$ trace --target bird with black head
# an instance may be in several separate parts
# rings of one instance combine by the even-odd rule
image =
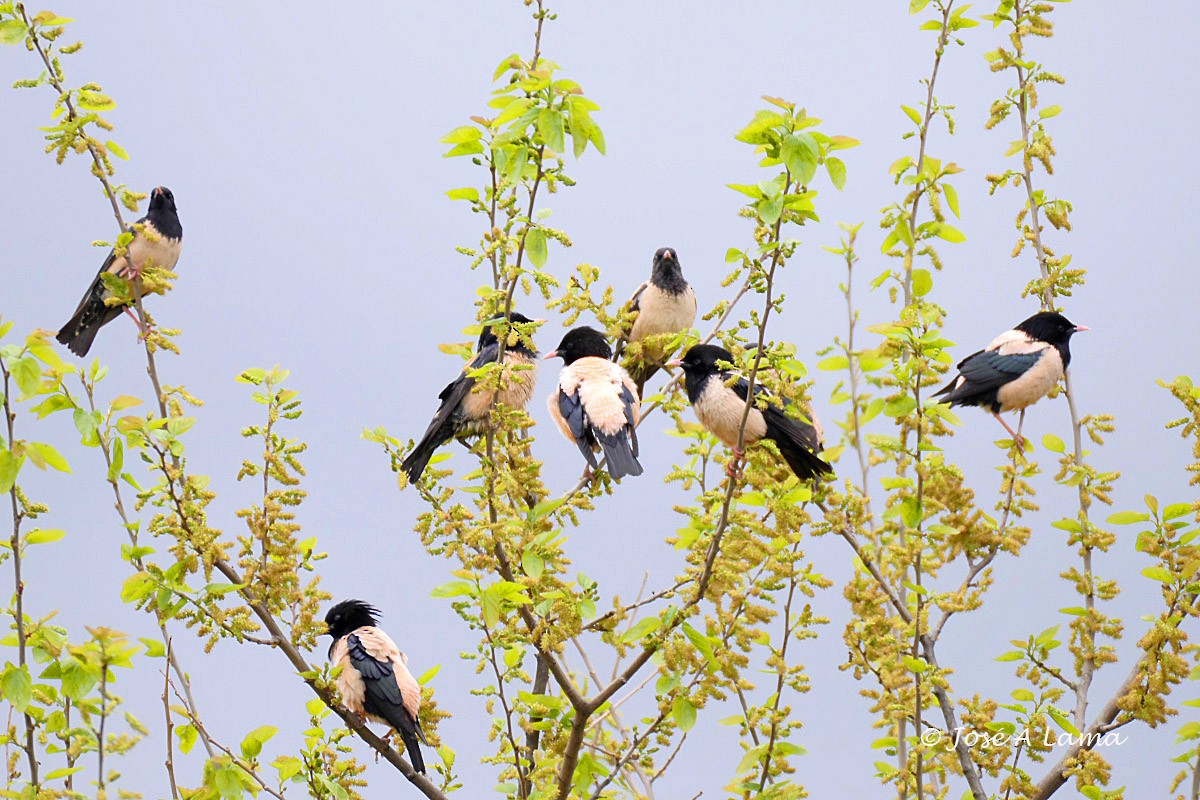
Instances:
[[[643,469],[638,460],[638,443],[636,429],[640,400],[636,387],[626,370],[611,361],[612,352],[603,334],[592,328],[584,326],[569,331],[556,349],[546,355],[544,359],[563,358],[564,366],[560,373],[557,389],[548,399],[548,409],[556,424],[567,439],[575,443],[587,461],[589,471],[599,468],[595,453],[603,451],[610,476],[617,481],[624,477],[642,475]]]
[[[132,313],[128,305],[108,305],[105,301],[114,295],[105,285],[102,276],[107,272],[129,280],[137,276],[149,265],[170,271],[174,269],[180,256],[182,245],[182,230],[173,193],[168,188],[160,186],[152,190],[147,214],[132,225],[133,238],[127,247],[125,255],[118,256],[114,250],[110,252],[72,316],[59,331],[56,338],[74,354],[81,357],[88,353],[99,330],[124,312],[128,313],[141,330],[141,323]]]
[[[419,743],[427,744],[419,720],[419,711],[422,699],[420,686],[407,667],[407,657],[378,625],[380,611],[362,600],[351,599],[338,602],[326,614],[327,633],[334,638],[329,650],[329,661],[341,670],[335,681],[343,706],[361,718],[388,725],[399,734],[415,771],[425,773],[425,767]]]
[[[737,448],[744,414],[746,418],[743,439],[747,445],[767,439],[772,441],[796,476],[803,481],[833,473],[832,467],[816,455],[823,449],[820,432],[812,420],[802,415],[789,415],[790,401],[773,396],[760,383],[754,386],[754,400],[764,399],[764,404],[754,403],[746,415],[746,403],[750,390],[749,380],[735,374],[736,362],[729,351],[717,345],[703,344],[691,347],[683,358],[668,365],[683,368],[685,389],[699,422],[733,451],[734,458],[727,467],[727,474],[734,475],[745,454]]]
[[[1060,313],[1043,311],[1033,315],[1010,330],[999,335],[985,348],[968,356],[958,364],[959,375],[935,394],[952,406],[977,406],[987,409],[1005,428],[1018,446],[1024,447],[1024,438],[1001,417],[1001,413],[1018,410],[1023,423],[1025,409],[1047,395],[1064,376],[1071,359],[1069,344],[1074,333],[1090,330],[1087,326],[1074,324]]]
[[[691,328],[696,319],[697,305],[694,290],[684,278],[678,256],[674,248],[664,247],[657,250],[653,258],[651,279],[642,283],[623,309],[627,313],[634,313],[632,324],[617,342],[615,357],[620,360],[628,344],[641,342],[640,354],[635,358],[626,358],[624,364],[635,384],[639,397],[643,394],[646,381],[663,366],[670,356],[669,340],[675,335]]]
[[[496,401],[512,409],[524,410],[532,396],[536,382],[537,352],[512,326],[528,326],[536,322],[517,312],[511,312],[508,325],[509,334],[504,354],[505,371],[500,380],[499,398],[495,389],[480,388],[471,373],[487,364],[496,363],[500,352],[500,343],[496,331],[505,320],[501,317],[486,322],[480,334],[474,356],[457,378],[445,387],[438,396],[442,403],[421,439],[400,466],[412,483],[419,480],[435,451],[453,438],[463,439],[481,435],[486,431],[492,406]]]

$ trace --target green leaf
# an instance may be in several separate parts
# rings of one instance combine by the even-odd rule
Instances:
[[[530,550],[526,550],[521,557],[522,568],[526,575],[536,580],[541,577],[544,571],[545,565],[544,559],[534,551]]]
[[[26,539],[26,544],[36,544],[56,542],[65,537],[65,531],[56,529],[37,529],[29,533]]]
[[[1065,731],[1074,735],[1079,735],[1079,731],[1064,713],[1052,706],[1048,706],[1046,710],[1049,715],[1059,727]]]
[[[43,443],[32,442],[29,446],[36,455],[31,454],[31,459],[37,464],[39,458],[44,464],[58,471],[68,473],[72,472],[66,460],[53,446]]]
[[[539,228],[534,227],[527,230],[525,241],[525,250],[534,266],[540,269],[546,264],[548,257],[548,250],[545,233]]]
[[[1051,105],[1039,111],[1039,117],[1042,119],[1046,119],[1054,117],[1061,113],[1062,109],[1060,105]]]
[[[1035,697],[1034,693],[1028,689],[1022,688],[1012,690],[1011,695],[1015,700],[1022,702],[1030,702],[1034,701]]]
[[[273,761],[272,765],[277,769],[280,783],[283,783],[299,773],[303,768],[303,763],[300,759],[290,756],[280,756]]]
[[[920,523],[922,519],[922,511],[918,500],[914,497],[908,497],[902,502],[900,513],[902,520],[907,527],[912,528],[916,528]]]
[[[26,36],[27,29],[23,22],[19,20],[7,20],[0,23],[0,44],[15,44],[23,41]]]
[[[835,157],[828,157],[825,161],[825,165],[831,181],[839,191],[844,189],[846,178],[846,168],[843,161]]]
[[[473,187],[465,187],[463,188],[453,189],[446,192],[447,197],[452,200],[467,200],[471,202],[478,202],[479,198],[479,190]]]
[[[802,185],[809,183],[815,175],[820,152],[820,147],[816,140],[811,134],[802,132],[789,134],[784,138],[780,150],[780,158],[791,174],[793,181]]]
[[[47,781],[59,779],[86,769],[80,765],[75,767],[65,767],[54,770],[44,776],[43,779]]]
[[[1064,453],[1066,449],[1065,444],[1061,438],[1053,434],[1045,434],[1042,439],[1043,446],[1049,451],[1057,453]]]
[[[185,754],[189,753],[192,748],[195,744],[198,738],[198,732],[195,727],[189,724],[180,726],[175,729],[180,742],[179,746],[181,751]]]
[[[1122,511],[1110,515],[1107,520],[1107,524],[1120,525],[1126,525],[1149,521],[1150,517],[1146,512]]]
[[[129,160],[129,156],[123,148],[114,141],[110,140],[105,142],[105,148],[114,156],[122,160]]]
[[[562,153],[565,149],[564,127],[561,113],[553,109],[544,108],[539,113],[537,119],[537,129],[542,140],[549,149],[556,153]]]
[[[913,270],[912,275],[912,290],[914,295],[918,297],[922,297],[928,294],[931,290],[933,285],[932,276],[928,270],[922,268]]]
[[[966,236],[959,230],[951,226],[944,223],[939,223],[936,227],[935,231],[937,236],[948,242],[955,243],[960,243],[966,241]]]
[[[1142,570],[1141,574],[1145,577],[1167,584],[1174,583],[1175,577],[1167,568],[1160,566],[1151,566]]]
[[[657,630],[661,625],[661,619],[657,616],[644,618],[637,623],[621,637],[624,642],[632,643],[640,640],[645,636]]]
[[[676,724],[681,731],[686,732],[690,730],[695,725],[696,719],[696,711],[695,707],[687,696],[681,695],[675,698],[672,705],[672,713]]]
[[[909,11],[910,15],[918,13],[926,7],[931,0],[910,0]]]
[[[996,658],[995,660],[1001,662],[1008,662],[1021,660],[1025,655],[1022,651],[1013,650],[1015,651],[1010,651]]]
[[[956,218],[961,218],[958,193],[954,186],[948,183],[940,184],[948,206]]]
[[[472,125],[460,126],[452,130],[439,140],[441,143],[452,144],[463,144],[476,141],[482,138],[482,131],[478,128]]]
[[[248,734],[243,740],[241,744],[241,750],[244,757],[249,758],[255,758],[261,753],[263,745],[278,733],[278,728],[271,726],[261,726]]]
[[[19,473],[23,458],[17,458],[8,449],[0,448],[0,493],[8,493],[12,488]]]
[[[13,362],[10,369],[12,375],[24,397],[29,397],[35,395],[41,387],[41,371],[36,359],[30,355]]]
[[[905,105],[900,105],[905,114],[909,117],[912,122],[918,126],[922,124],[922,116],[914,109]]]
[[[219,768],[215,776],[215,786],[224,800],[238,800],[243,796],[244,788],[237,769],[231,766]]]
[[[24,713],[28,707],[32,698],[32,682],[27,667],[23,666],[18,667],[10,664],[4,673],[2,683],[0,683],[4,698],[19,712]]]

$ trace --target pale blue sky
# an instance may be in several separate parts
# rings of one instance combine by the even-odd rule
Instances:
[[[448,566],[424,553],[410,529],[421,504],[413,491],[399,494],[382,455],[358,433],[381,423],[401,437],[418,436],[459,362],[436,349],[471,322],[475,276],[452,248],[477,241],[480,223],[442,193],[477,179],[467,160],[442,160],[438,137],[485,107],[493,66],[512,51],[531,49],[528,11],[515,1],[360,5],[89,3],[65,0],[54,7],[88,46],[66,63],[71,81],[96,80],[119,101],[114,137],[133,155],[118,177],[136,187],[168,184],[176,194],[186,238],[176,292],[152,303],[159,321],[184,330],[182,357],[161,360],[165,383],[184,383],[207,402],[189,444],[192,469],[212,475],[222,495],[212,515],[216,526],[236,531],[232,510],[254,500],[253,488],[232,482],[242,456],[256,451],[236,434],[260,412],[233,378],[243,367],[284,364],[305,401],[305,418],[291,432],[309,441],[305,529],[321,538],[326,589],[374,601],[417,671],[442,663],[436,685],[471,798],[491,790],[492,773],[473,763],[483,744],[482,702],[467,693],[479,680],[456,654],[473,645],[446,602],[428,597]],[[837,242],[836,221],[862,221],[862,276],[880,272],[878,210],[900,196],[885,167],[914,149],[900,105],[920,102],[934,44],[901,2],[639,3],[560,3],[542,48],[599,103],[609,154],[570,165],[579,185],[546,199],[576,247],[551,252],[550,269],[562,276],[580,260],[599,265],[622,296],[644,279],[656,247],[674,246],[704,310],[722,297],[723,254],[750,234],[725,183],[756,181],[755,158],[731,137],[768,93],[791,98],[863,146],[846,154],[848,187],[817,199],[823,222],[802,232],[805,246],[782,279],[789,306],[770,329],[809,359],[845,327],[841,263],[818,246]],[[1167,501],[1186,499],[1186,446],[1162,426],[1178,409],[1154,380],[1197,370],[1195,313],[1199,160],[1195,151],[1198,5],[1171,1],[1146,10],[1100,1],[1057,6],[1058,35],[1034,53],[1069,78],[1066,88],[1044,88],[1044,101],[1065,107],[1051,127],[1060,155],[1048,191],[1074,202],[1073,235],[1051,239],[1089,271],[1089,283],[1067,302],[1068,316],[1093,328],[1073,343],[1081,411],[1116,413],[1118,429],[1094,463],[1123,471],[1116,507],[1135,507],[1147,490]],[[945,56],[937,95],[957,107],[958,135],[935,130],[929,152],[968,169],[958,180],[967,244],[941,249],[949,269],[936,279],[936,298],[949,309],[946,332],[963,356],[1035,310],[1018,295],[1035,268],[1031,258],[1010,261],[1017,193],[988,197],[982,175],[1002,169],[1013,127],[983,131],[988,106],[1011,78],[990,74],[981,56],[1002,37],[984,24]],[[0,310],[23,330],[65,321],[102,257],[88,242],[114,235],[110,212],[84,162],[58,167],[41,152],[51,93],[5,90],[0,99],[7,185],[0,225],[10,263]],[[150,620],[119,603],[121,535],[96,455],[74,450],[65,418],[38,430],[70,452],[75,478],[35,476],[30,488],[55,504],[46,526],[68,529],[67,544],[31,557],[28,601],[36,612],[59,606],[66,625],[105,624],[149,636]],[[1017,686],[1009,666],[991,661],[1013,639],[1062,621],[1052,610],[1075,604],[1068,585],[1054,577],[1074,560],[1049,520],[1072,512],[1073,495],[1052,483],[1053,465],[1043,453],[1033,540],[1020,564],[1001,559],[989,608],[948,628],[940,653],[960,692],[1004,695]],[[840,665],[846,605],[835,587],[813,601],[834,622],[802,651],[816,691],[792,703],[807,723],[797,739],[811,752],[796,764],[813,798],[878,797],[868,706]],[[658,480],[680,453],[658,419],[643,436],[645,478],[625,482],[569,541],[574,561],[606,589],[632,594],[645,566],[655,587],[678,568],[678,553],[660,542],[678,526]],[[299,729],[307,692],[276,653],[222,644],[212,655],[185,652],[208,723],[231,744],[259,723]],[[740,756],[722,709],[709,709],[659,797],[719,796]],[[1131,726],[1129,744],[1107,754],[1133,797],[1162,796],[1170,778],[1175,723],[1160,732]],[[1127,619],[1132,639],[1160,601],[1126,530],[1111,555],[1096,560],[1098,574],[1122,578],[1126,590],[1111,607]],[[964,428],[947,446],[988,505],[996,495],[996,422],[967,409]],[[94,353],[112,365],[109,392],[149,394],[131,326],[119,320],[99,335]],[[579,454],[547,425],[542,397],[555,368],[550,366],[532,408],[551,487],[567,487],[579,474]],[[165,796],[160,744],[152,738],[125,761],[127,788]],[[844,583],[851,561],[842,542],[817,539],[807,550],[825,575]],[[1032,438],[1068,432],[1065,402],[1037,405],[1026,424]],[[119,687],[153,730],[160,724],[155,680]],[[38,73],[34,58],[17,47],[0,50],[3,83]],[[401,780],[389,768],[371,765],[372,798],[397,793]],[[831,375],[816,373],[815,405],[832,432]],[[859,292],[868,322],[891,315],[884,296]],[[1096,706],[1125,673],[1123,664],[1099,673]],[[548,350],[561,335],[554,320],[539,341]]]

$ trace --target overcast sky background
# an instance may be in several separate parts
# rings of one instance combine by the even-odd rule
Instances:
[[[442,193],[480,178],[467,159],[443,160],[439,136],[485,109],[493,66],[507,54],[531,50],[532,21],[518,2],[391,3],[356,7],[240,3],[102,5],[63,0],[54,7],[88,46],[65,63],[72,85],[95,80],[118,101],[113,137],[132,155],[117,177],[144,191],[161,183],[175,190],[186,239],[175,292],[151,304],[160,323],[183,329],[183,356],[159,361],[164,383],[183,384],[207,402],[188,441],[191,469],[214,477],[213,525],[237,532],[233,510],[255,500],[254,487],[233,482],[241,459],[258,451],[237,433],[261,414],[234,377],[242,368],[282,363],[304,399],[305,415],[288,433],[308,440],[304,531],[320,538],[325,589],[374,602],[417,673],[441,663],[435,684],[469,797],[485,796],[494,774],[474,762],[486,745],[482,702],[467,692],[481,681],[456,655],[475,646],[446,601],[429,599],[449,567],[424,553],[410,527],[422,506],[412,490],[401,494],[378,448],[358,439],[363,427],[384,425],[400,437],[419,436],[458,363],[435,345],[463,340],[479,275],[452,248],[477,242],[482,222]],[[885,173],[892,160],[915,151],[900,104],[919,105],[935,41],[902,2],[643,3],[556,4],[561,18],[546,28],[542,49],[598,102],[609,151],[569,165],[578,186],[544,198],[575,247],[551,250],[550,270],[562,277],[581,260],[600,266],[623,297],[645,278],[656,247],[674,246],[704,310],[722,298],[723,253],[751,236],[727,183],[760,181],[752,152],[732,138],[768,94],[791,98],[825,121],[823,131],[855,136],[844,194],[820,185],[819,214],[781,282],[789,302],[770,334],[796,343],[806,360],[845,329],[841,262],[819,248],[838,241],[837,221],[865,221],[860,246],[864,279],[883,270],[877,211],[902,195]],[[1088,284],[1067,301],[1068,317],[1093,329],[1073,342],[1081,413],[1115,412],[1119,429],[1092,462],[1124,473],[1115,508],[1137,508],[1148,490],[1165,503],[1193,498],[1183,471],[1189,448],[1162,425],[1180,411],[1155,379],[1196,372],[1198,158],[1195,143],[1200,4],[1168,1],[1134,13],[1129,3],[1095,2],[1055,6],[1056,38],[1033,41],[1034,55],[1068,78],[1066,87],[1043,87],[1043,105],[1064,105],[1050,128],[1060,155],[1046,191],[1073,201],[1073,235],[1049,234],[1053,246],[1089,270]],[[1037,309],[1019,293],[1036,269],[1033,258],[1009,259],[1020,196],[1011,189],[989,199],[983,175],[1002,170],[1015,123],[984,132],[988,106],[1013,78],[990,73],[982,57],[1003,35],[981,24],[944,57],[937,95],[957,107],[958,135],[936,126],[928,152],[967,168],[957,179],[967,243],[940,248],[948,269],[936,277],[935,298],[950,311],[945,330],[962,357]],[[53,95],[46,89],[0,92],[6,190],[0,204],[6,263],[0,310],[18,330],[59,328],[105,255],[88,244],[115,236],[111,212],[81,158],[59,168],[40,151]],[[56,607],[73,631],[101,623],[149,637],[151,620],[119,603],[121,532],[96,452],[79,450],[67,415],[35,430],[67,451],[75,477],[32,475],[27,488],[54,505],[42,526],[67,529],[67,543],[31,553],[26,604],[36,614]],[[1069,586],[1055,576],[1077,561],[1050,520],[1074,514],[1074,494],[1053,484],[1053,458],[1038,447],[1040,513],[1024,559],[997,561],[998,583],[985,610],[948,626],[940,654],[961,696],[981,691],[1003,699],[1017,684],[1010,665],[992,661],[1014,639],[1067,620],[1053,610],[1077,603]],[[839,540],[809,541],[808,554],[837,585],[813,602],[833,623],[802,651],[815,691],[791,702],[805,721],[798,775],[815,798],[891,796],[873,779],[872,713],[841,665],[850,555]],[[569,538],[569,553],[606,591],[632,595],[647,569],[654,588],[675,572],[680,554],[661,541],[679,525],[660,480],[680,453],[658,418],[643,435],[645,478],[627,481]],[[225,643],[206,656],[181,632],[201,709],[217,737],[233,745],[259,723],[299,731],[309,695],[278,653]],[[709,708],[658,797],[720,796],[741,754],[730,729],[715,725],[729,710]],[[1163,731],[1129,726],[1129,743],[1105,752],[1130,797],[1163,796],[1172,775],[1176,719]],[[1124,657],[1161,601],[1127,528],[1095,569],[1125,587],[1110,609],[1129,624]],[[998,424],[968,409],[947,454],[963,465],[986,507],[997,497]],[[142,353],[126,320],[102,331],[93,352],[113,367],[105,391],[149,396]],[[531,407],[551,489],[565,489],[580,474],[579,454],[548,425],[543,399],[558,367],[548,365]],[[160,740],[153,737],[124,759],[125,786],[152,796],[167,795]],[[158,684],[144,671],[117,688],[159,737]],[[1026,424],[1033,442],[1050,430],[1067,439],[1069,413],[1062,400],[1037,405]],[[38,74],[35,56],[12,46],[0,50],[3,83]],[[369,797],[415,795],[389,767],[371,764]],[[1127,661],[1099,673],[1092,697],[1097,708],[1129,669]],[[886,297],[858,291],[867,324],[892,317]],[[828,398],[837,376],[816,372],[816,410],[834,430]],[[549,351],[563,332],[554,316],[538,344]],[[197,784],[198,760],[179,779]]]

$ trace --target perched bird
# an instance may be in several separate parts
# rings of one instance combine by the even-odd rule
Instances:
[[[577,327],[566,334],[557,349],[547,354],[544,359],[560,357],[565,361],[558,380],[558,391],[547,398],[550,414],[564,435],[578,446],[591,470],[599,467],[594,453],[603,449],[609,473],[614,480],[642,474],[643,469],[637,460],[638,444],[635,428],[641,401],[633,381],[624,369],[611,361],[611,350],[603,334],[591,327]]]
[[[730,463],[729,471],[732,475],[736,463],[745,455],[737,448],[739,431],[746,404],[749,382],[743,376],[729,384],[734,375],[730,370],[735,363],[731,353],[719,346],[702,344],[690,348],[683,358],[669,365],[683,368],[687,394],[700,423],[734,451],[735,461]],[[745,423],[744,442],[750,444],[765,438],[772,440],[794,473],[803,481],[823,474],[832,474],[832,468],[815,454],[824,448],[819,430],[811,421],[788,416],[785,410],[790,404],[787,400],[777,401],[760,384],[754,387],[755,398],[764,396],[769,399],[765,406],[752,405]]]
[[[624,308],[637,313],[630,329],[617,341],[616,358],[622,357],[628,343],[643,342],[640,359],[628,359],[627,367],[641,398],[646,381],[665,363],[669,354],[666,338],[688,329],[695,323],[697,305],[694,291],[683,276],[676,251],[672,248],[664,247],[656,251],[652,264],[651,278],[640,286]]]
[[[134,236],[127,249],[127,255],[118,257],[112,250],[71,318],[58,333],[56,338],[73,353],[81,357],[87,354],[99,329],[125,312],[141,326],[127,306],[108,306],[104,301],[114,295],[105,287],[101,275],[111,273],[123,278],[133,278],[147,265],[173,271],[179,258],[182,245],[182,229],[172,192],[167,187],[158,187],[152,190],[147,214],[136,222],[132,228]]]
[[[420,686],[407,668],[407,656],[400,651],[388,635],[377,626],[380,613],[376,608],[360,600],[351,599],[339,602],[330,609],[325,618],[329,635],[335,639],[329,650],[330,663],[341,668],[336,680],[337,689],[346,708],[360,717],[388,725],[400,735],[415,771],[425,773],[425,766],[418,741],[428,744],[421,729],[418,714],[422,699]]]
[[[1064,375],[1070,361],[1069,340],[1074,333],[1089,330],[1087,326],[1073,324],[1059,313],[1042,311],[1028,318],[1010,330],[997,336],[986,348],[967,357],[958,364],[959,375],[935,394],[952,406],[974,405],[988,409],[1012,436],[1018,445],[1023,446],[1023,439],[999,414],[1018,409],[1023,419],[1025,409],[1045,396]]]
[[[485,431],[496,391],[476,388],[476,380],[468,375],[486,364],[496,362],[500,350],[499,341],[494,330],[498,320],[484,325],[479,337],[475,355],[457,378],[445,387],[438,396],[442,402],[421,440],[402,463],[401,468],[408,475],[410,482],[417,482],[437,448],[456,437],[462,438],[480,435]],[[532,396],[536,380],[536,351],[519,339],[505,348],[504,364],[532,367],[518,372],[508,372],[503,376],[498,401],[513,409],[524,409]],[[525,324],[533,321],[513,311],[510,316],[511,323]]]

